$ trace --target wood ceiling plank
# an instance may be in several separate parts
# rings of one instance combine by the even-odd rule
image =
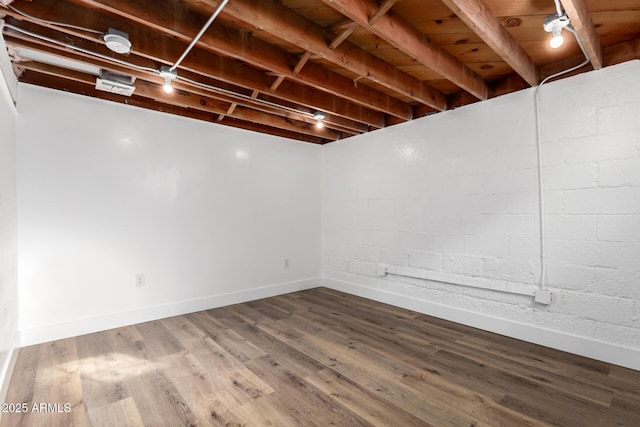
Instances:
[[[609,66],[637,59],[640,59],[640,38],[634,39],[611,46],[605,47],[604,52],[604,56],[605,66]]]
[[[334,49],[329,46],[334,37],[332,33],[324,28],[276,2],[271,0],[234,0],[225,6],[225,13],[256,26],[257,28],[275,35],[319,56],[346,68],[392,90],[440,110],[446,109],[446,100],[443,94],[424,83],[399,70],[392,65],[348,42],[344,42]],[[218,3],[213,0],[204,0],[214,7]]]
[[[280,75],[284,75],[297,82],[348,100],[364,107],[373,109],[408,120],[412,118],[412,110],[411,106],[388,95],[364,86],[355,88],[349,79],[310,62],[299,74],[294,75],[292,71],[297,59],[295,55],[260,40],[219,21],[215,21],[197,45],[206,50],[241,60],[261,69],[275,72]],[[155,0],[153,9],[141,1],[111,0],[71,0],[73,2],[101,12],[117,16],[188,42],[199,32],[203,17],[189,10],[182,4],[165,0]]]
[[[562,4],[567,14],[571,21],[571,25],[575,30],[585,49],[594,68],[599,70],[603,65],[603,50],[597,33],[588,11],[584,0],[562,0]]]
[[[376,0],[323,0],[324,3],[336,9],[355,22],[384,39],[400,50],[480,99],[488,99],[488,87],[483,79],[447,52],[433,43],[423,34],[412,25],[398,15],[391,13],[384,15],[372,26],[368,23],[370,17],[379,9]]]
[[[126,60],[145,67],[158,68],[158,62],[169,64],[168,58],[176,58],[186,49],[186,44],[164,34],[120,20],[102,16],[69,3],[58,1],[44,0],[35,4],[31,2],[19,3],[20,9],[29,14],[55,21],[62,21],[74,25],[88,25],[84,22],[92,22],[98,29],[109,28],[117,28],[128,33],[134,45],[132,53]],[[279,89],[276,97],[308,108],[315,111],[319,110],[327,113],[327,123],[333,122],[331,117],[339,116],[333,121],[358,132],[367,132],[369,126],[380,128],[385,126],[385,119],[383,113],[354,104],[348,101],[307,86],[292,82],[286,82]],[[236,60],[230,59],[196,47],[179,67],[221,82],[221,87],[234,91],[234,87],[224,87],[225,83],[263,92],[270,90],[271,83],[263,72]],[[97,36],[69,28],[63,28],[47,25],[48,28],[54,28],[67,34],[95,42]],[[7,15],[33,23],[38,21],[25,18],[13,11],[7,10]],[[106,49],[101,49],[100,53],[119,57]],[[32,27],[33,30],[43,32],[37,27]],[[80,43],[77,38],[73,43]],[[146,62],[143,58],[151,59]]]
[[[525,79],[530,85],[534,86],[538,84],[539,78],[539,69],[535,63],[503,26],[497,18],[487,7],[482,0],[443,0],[444,3],[488,45],[517,73]]]

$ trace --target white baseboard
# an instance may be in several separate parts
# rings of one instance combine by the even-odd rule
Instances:
[[[15,365],[19,351],[17,347],[18,341],[18,333],[16,332],[8,347],[7,354],[2,364],[0,372],[0,402],[6,402],[6,398],[9,385]],[[2,412],[0,410],[0,420],[2,416]]]
[[[125,326],[194,312],[235,304],[274,296],[314,288],[320,286],[321,281],[319,277],[276,284],[234,292],[212,295],[200,298],[180,301],[173,303],[141,308],[136,310],[118,312],[87,318],[21,330],[21,346],[37,344]]]
[[[352,283],[324,278],[322,284],[328,288],[384,303],[400,307],[436,317],[533,343],[579,355],[640,371],[640,350],[621,346],[567,333],[542,328],[533,325],[521,323],[506,319],[494,317],[449,306],[439,304],[387,291],[367,287]]]

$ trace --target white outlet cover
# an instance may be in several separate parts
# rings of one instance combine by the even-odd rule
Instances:
[[[551,292],[547,290],[537,290],[534,295],[534,299],[536,303],[547,305],[551,304]]]

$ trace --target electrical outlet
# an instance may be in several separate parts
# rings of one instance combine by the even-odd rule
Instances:
[[[285,258],[284,261],[284,268],[289,268],[290,264],[290,262],[288,258]]]
[[[145,275],[143,274],[136,274],[135,277],[135,286],[137,287],[141,287],[145,286]]]

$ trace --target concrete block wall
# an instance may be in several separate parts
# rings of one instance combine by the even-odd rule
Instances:
[[[393,301],[400,297],[415,309],[427,312],[436,306],[440,313],[454,312],[500,319],[520,326],[582,339],[596,348],[601,343],[617,348],[640,352],[640,119],[640,61],[634,61],[551,83],[541,89],[542,155],[548,250],[547,281],[554,298],[550,306],[533,303],[533,297],[459,286],[454,284],[395,276],[377,277],[379,265],[417,268],[455,281],[477,279],[535,291],[540,277],[540,250],[533,89],[513,94],[323,146],[323,272],[327,285]],[[579,348],[574,351],[598,358],[599,350]]]

